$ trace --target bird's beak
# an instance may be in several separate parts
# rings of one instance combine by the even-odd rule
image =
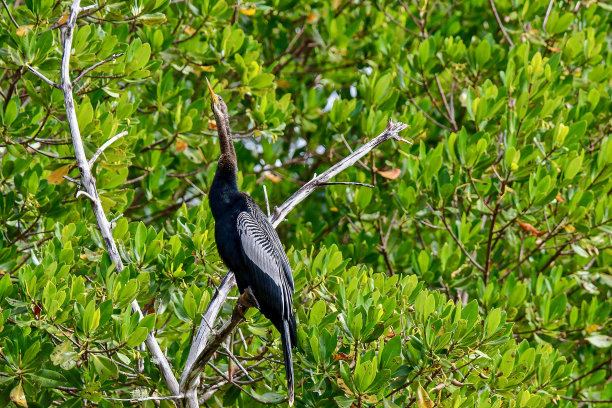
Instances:
[[[212,101],[216,104],[219,102],[219,98],[217,96],[214,92],[212,88],[210,83],[206,77],[206,79],[207,84],[211,97]]]

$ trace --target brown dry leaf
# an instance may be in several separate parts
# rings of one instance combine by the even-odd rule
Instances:
[[[287,80],[283,79],[279,79],[277,82],[278,87],[283,88],[288,88],[290,87],[290,83]]]
[[[70,166],[66,165],[66,166],[59,167],[59,168],[50,173],[48,177],[47,176],[47,181],[52,184],[57,184],[61,183],[64,179],[63,180],[63,176],[67,175],[70,169]]]
[[[22,25],[17,29],[16,33],[18,36],[22,36],[26,34],[28,31],[32,31],[33,27],[33,25]]]
[[[351,359],[351,355],[341,352],[339,352],[334,354],[334,361],[347,360]]]
[[[556,197],[556,200],[559,202],[563,202],[567,201],[561,196],[561,193],[558,193]]]
[[[401,174],[401,170],[396,168],[396,169],[381,171],[377,171],[378,174],[388,179],[394,180],[398,178]]]
[[[376,403],[378,400],[376,396],[374,395],[370,395],[364,394],[363,396],[363,400],[370,403]]]
[[[575,227],[572,225],[567,225],[563,228],[568,232],[573,232],[571,233],[575,232]]]
[[[61,25],[67,22],[67,21],[69,17],[69,13],[65,13],[57,22],[57,25]]]
[[[23,407],[28,407],[27,401],[24,392],[21,381],[20,383],[11,390],[10,395],[10,400],[16,404]]]
[[[343,390],[346,394],[353,395],[353,393],[348,386],[347,386],[342,378],[338,378],[337,381],[338,386]]]
[[[308,23],[313,23],[317,21],[318,20],[318,16],[314,13],[310,13],[307,17],[306,19]]]
[[[187,25],[185,25],[183,26],[183,30],[186,34],[190,35],[194,35],[196,32],[196,30],[191,27]]]
[[[534,236],[536,237],[545,234],[545,232],[538,231],[534,226],[528,223],[524,223],[520,221],[518,221],[519,226],[524,230],[524,231],[529,232]]]
[[[419,383],[419,385],[417,391],[417,407],[420,408],[433,408],[434,404],[427,393],[422,387]]]
[[[274,183],[279,183],[282,179],[279,177],[271,173],[265,173],[265,177],[270,180]]]
[[[184,152],[187,149],[188,145],[187,143],[179,139],[177,139],[175,146],[176,151],[180,153]]]
[[[594,325],[587,326],[585,330],[587,334],[590,334],[599,330],[599,326],[596,324],[592,324]]]
[[[240,8],[239,10],[241,14],[248,16],[253,16],[255,13],[256,9],[255,7],[247,9],[243,8]]]
[[[212,121],[208,121],[207,127],[210,129],[215,130],[217,129],[217,125],[216,122],[211,120]]]

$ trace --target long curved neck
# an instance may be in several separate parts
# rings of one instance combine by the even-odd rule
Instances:
[[[215,218],[219,216],[227,209],[227,205],[231,202],[234,195],[239,192],[237,182],[237,160],[234,148],[229,125],[229,121],[220,118],[216,116],[217,129],[220,143],[221,153],[211,188],[209,198],[212,211]]]
[[[237,161],[232,138],[231,135],[231,130],[229,124],[229,120],[226,118],[218,117],[215,113],[215,117],[217,125],[217,129],[220,143],[221,155],[223,156],[227,156],[229,160],[233,160],[235,167],[237,167]]]

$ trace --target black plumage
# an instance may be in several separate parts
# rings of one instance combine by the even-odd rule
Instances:
[[[222,98],[215,94],[208,83],[220,142],[221,154],[209,195],[209,202],[215,222],[215,237],[218,251],[222,260],[234,273],[241,294],[249,287],[256,301],[258,309],[269,319],[281,334],[288,391],[289,403],[292,404],[294,399],[294,380],[291,348],[297,345],[296,323],[292,308],[294,286],[291,267],[277,233],[255,201],[247,194],[238,189],[236,176],[237,168],[236,156],[232,141],[227,108]]]

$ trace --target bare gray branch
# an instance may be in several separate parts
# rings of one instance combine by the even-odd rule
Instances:
[[[32,67],[28,64],[25,64],[26,68],[35,75],[37,76],[52,87],[60,89],[60,86],[56,83],[52,81]]]
[[[70,79],[70,59],[74,30],[80,9],[80,0],[74,0],[70,8],[70,14],[66,25],[62,27],[63,35],[63,52],[61,66],[61,79],[60,88],[64,96],[64,101],[72,142],[81,176],[81,183],[88,197],[91,201],[92,208],[102,237],[110,258],[114,262],[116,271],[120,272],[124,267],[111,231],[110,224],[104,212],[91,170],[90,165],[86,157],[78,124],[73,96],[73,84]],[[173,395],[180,395],[178,382],[166,357],[163,353],[154,335],[150,333],[145,341],[149,350],[160,370],[165,382]],[[131,305],[134,312],[138,313],[140,319],[144,318],[142,312],[136,300]]]
[[[113,61],[118,58],[125,54],[123,53],[117,53],[119,54],[114,54],[107,58],[103,60],[96,63],[90,67],[87,68],[76,77],[73,82],[75,84],[81,80],[84,76],[98,67],[108,62]]]
[[[128,134],[127,130],[122,132],[114,136],[103,144],[94,154],[91,158],[88,163],[89,167],[91,168],[97,159],[104,151],[107,148],[115,141],[120,138]]]

